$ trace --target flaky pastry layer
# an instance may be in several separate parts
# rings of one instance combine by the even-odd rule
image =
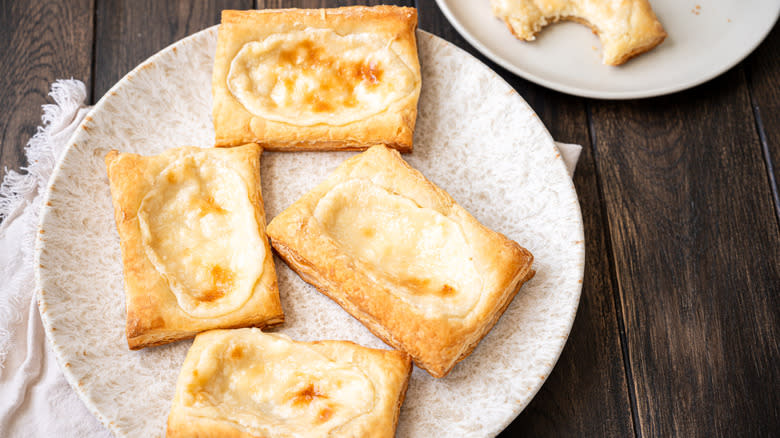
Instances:
[[[257,329],[232,330],[214,330],[198,335],[188,353],[179,376],[167,428],[167,437],[217,436],[222,437],[316,437],[333,436],[366,437],[393,437],[411,371],[411,359],[403,352],[367,348],[345,341],[296,342],[283,335],[264,333]]]
[[[545,26],[563,19],[588,25],[599,37],[603,46],[603,63],[609,65],[620,65],[633,57],[648,51],[660,44],[667,35],[647,0],[620,0],[616,1],[596,0],[491,0],[494,14],[505,22],[511,31],[517,38],[529,41],[535,40],[535,35]]]
[[[275,250],[303,279],[334,300],[388,344],[409,353],[417,365],[436,377],[445,376],[458,361],[466,357],[496,322],[523,283],[533,275],[531,254],[515,242],[483,226],[444,192],[407,164],[397,152],[380,145],[347,160],[322,183],[268,223],[268,234]]]
[[[212,84],[214,122],[217,146],[232,146],[252,141],[270,150],[361,150],[372,144],[382,142],[402,151],[411,151],[421,82],[415,35],[417,17],[415,9],[390,6],[236,11],[223,11],[218,37]]]
[[[283,319],[272,254],[265,232],[265,219],[260,187],[259,162],[261,148],[254,143],[231,149],[205,149],[186,147],[169,150],[157,156],[147,156],[111,151],[105,156],[123,261],[127,312],[126,333],[129,348],[134,349],[163,344],[190,337],[206,329],[255,326],[263,327],[281,323]]]

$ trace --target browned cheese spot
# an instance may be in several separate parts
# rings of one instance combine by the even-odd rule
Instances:
[[[302,390],[293,395],[292,398],[293,406],[297,406],[295,407],[306,405],[318,398],[328,398],[325,394],[320,392],[316,385],[310,383]]]
[[[281,50],[279,54],[278,62],[281,67],[295,66],[291,69],[283,69],[286,73],[279,78],[288,92],[292,93],[295,82],[294,74],[298,71],[316,71],[322,82],[318,90],[307,90],[304,95],[304,103],[314,112],[327,112],[332,111],[339,107],[355,107],[358,103],[355,93],[355,89],[360,83],[364,83],[368,86],[375,86],[382,80],[383,71],[379,65],[374,62],[348,62],[336,56],[329,56],[322,47],[309,40],[305,40],[292,48]]]
[[[173,172],[169,172],[166,176],[167,182],[171,184],[177,184],[180,180],[179,176],[181,176],[177,173],[172,171]]]
[[[406,278],[401,281],[401,284],[409,289],[414,293],[418,295],[434,295],[440,297],[446,297],[454,295],[456,291],[452,286],[445,284],[440,288],[436,288],[432,287],[430,279]]]
[[[333,415],[333,409],[329,406],[327,406],[320,411],[317,419],[319,423],[323,423],[329,420]]]
[[[443,297],[452,295],[455,293],[455,289],[453,288],[449,285],[445,284],[440,291],[438,295]]]
[[[231,348],[229,356],[232,359],[238,360],[242,358],[244,353],[243,349],[240,345],[236,345]]]
[[[200,294],[198,297],[199,300],[205,302],[211,302],[224,297],[224,293],[220,290],[214,289],[210,289]]]
[[[211,273],[213,284],[212,288],[202,293],[197,297],[200,301],[211,302],[224,297],[234,286],[235,275],[231,270],[223,268],[218,265],[212,267]]]
[[[210,194],[200,199],[199,207],[201,216],[205,216],[207,214],[222,214],[226,213],[226,210],[216,203],[214,199]]]

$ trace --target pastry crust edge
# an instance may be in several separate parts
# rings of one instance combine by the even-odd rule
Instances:
[[[283,260],[307,282],[332,299],[388,345],[407,352],[418,366],[437,378],[446,376],[458,362],[467,357],[497,322],[522,285],[534,275],[532,267],[533,257],[529,251],[504,236],[485,227],[462,208],[447,194],[406,163],[396,151],[384,148],[379,159],[389,162],[395,167],[387,172],[399,171],[426,195],[444,204],[451,209],[450,218],[469,230],[470,235],[479,242],[469,241],[474,249],[485,259],[484,263],[491,268],[493,281],[483,304],[477,303],[474,310],[465,317],[466,321],[441,317],[426,317],[413,306],[404,302],[393,294],[386,285],[378,283],[365,273],[369,266],[341,252],[327,236],[313,235],[311,208],[328,191],[324,189],[347,174],[363,155],[373,153],[374,148],[347,160],[320,185],[297,201],[269,223],[268,233],[272,246]]]
[[[369,422],[360,425],[365,437],[391,438],[395,435],[401,407],[403,403],[411,376],[412,364],[410,356],[403,351],[376,349],[363,346],[350,341],[324,340],[309,342],[290,340],[295,343],[307,345],[333,359],[329,354],[335,354],[334,350],[343,348],[351,350],[359,357],[357,365],[367,362],[376,364],[385,371],[384,377],[389,377],[387,392],[389,396],[396,394],[395,403],[386,403],[385,412],[372,416]],[[180,383],[183,379],[182,374],[188,370],[191,362],[197,360],[211,337],[228,331],[218,329],[200,333],[196,338],[187,354],[178,379],[174,396],[166,427],[166,437],[173,438],[212,437],[229,438],[256,438],[255,435],[235,428],[229,422],[209,418],[188,416],[185,412],[180,412]],[[342,359],[336,356],[337,361]],[[353,359],[350,363],[356,363]]]
[[[236,311],[212,318],[197,318],[189,315],[178,306],[177,301],[164,279],[148,259],[143,248],[137,216],[137,210],[141,200],[151,187],[154,177],[170,162],[168,158],[161,159],[162,155],[187,150],[215,150],[187,147],[167,151],[155,156],[144,156],[112,150],[106,155],[105,159],[111,190],[114,216],[119,236],[122,259],[126,308],[126,336],[128,347],[132,350],[161,345],[193,337],[198,333],[212,328],[269,327],[284,323],[284,316],[280,300],[272,252],[265,230],[266,226],[264,208],[260,186],[259,161],[262,150],[257,144],[248,144],[243,147],[223,151],[229,154],[243,166],[242,178],[251,177],[248,187],[257,222],[261,228],[266,254],[263,264],[263,272],[252,294],[244,304]],[[254,194],[250,187],[256,187]]]
[[[417,115],[417,104],[421,89],[421,73],[416,42],[417,12],[415,8],[384,5],[380,6],[354,6],[326,9],[282,9],[246,11],[224,10],[220,26],[212,80],[213,109],[212,113],[215,131],[215,146],[220,147],[229,147],[253,141],[270,151],[309,151],[364,150],[372,144],[381,142],[402,152],[411,152],[413,148],[413,136]],[[275,32],[295,30],[309,26],[321,28],[332,28],[337,25],[350,29],[357,28],[384,35],[392,40],[395,51],[412,71],[417,83],[412,93],[394,102],[380,113],[342,125],[325,125],[301,126],[266,120],[247,111],[229,91],[225,83],[230,63],[237,52],[229,48],[236,32],[231,26],[263,23],[272,17],[280,24],[269,25],[270,31],[258,32],[254,40]],[[247,40],[246,36],[238,40]]]

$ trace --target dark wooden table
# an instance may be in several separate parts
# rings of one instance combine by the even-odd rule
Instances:
[[[574,178],[583,213],[587,246],[585,277],[581,302],[571,336],[554,371],[533,401],[501,436],[703,436],[780,436],[780,204],[777,185],[780,169],[780,25],[746,61],[704,85],[671,96],[635,101],[600,101],[563,95],[520,79],[485,59],[464,41],[448,23],[433,0],[379,1],[418,7],[419,26],[468,50],[502,75],[530,103],[556,139],[585,146]],[[24,165],[23,147],[35,130],[52,80],[71,77],[85,81],[93,104],[132,67],[174,41],[219,22],[221,9],[339,6],[366,2],[349,1],[153,0],[0,0],[0,165],[11,169]]]

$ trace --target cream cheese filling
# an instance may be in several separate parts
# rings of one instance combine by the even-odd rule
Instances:
[[[182,405],[190,409],[190,415],[209,417],[229,421],[256,435],[272,438],[279,437],[322,437],[373,409],[376,402],[375,386],[363,371],[354,365],[336,362],[306,345],[293,342],[283,335],[261,333],[255,329],[229,333],[202,351],[199,361],[188,379],[181,401]]]
[[[420,206],[412,200],[367,180],[353,179],[336,185],[318,202],[313,215],[327,233],[343,250],[373,267],[368,273],[377,272],[384,279],[392,283],[390,292],[429,315],[459,317],[466,315],[476,304],[482,292],[482,284],[473,262],[473,252],[458,223],[433,209]]]
[[[245,43],[232,61],[227,77],[227,87],[234,97],[251,113],[269,120],[301,126],[320,124],[339,126],[363,119],[386,110],[392,103],[412,93],[416,87],[415,76],[406,64],[388,45],[375,35],[367,33],[359,33],[342,36],[329,29],[310,29],[271,35],[262,40]]]
[[[157,271],[165,278],[180,307],[190,315],[201,318],[219,316],[237,310],[248,300],[263,272],[265,248],[245,180],[227,163],[201,152],[177,158],[158,175],[151,190],[144,197],[139,208],[138,215],[143,247],[148,258]]]

